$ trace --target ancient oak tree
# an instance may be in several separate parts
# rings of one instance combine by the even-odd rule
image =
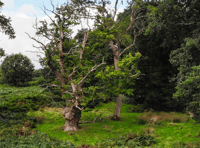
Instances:
[[[43,12],[51,19],[51,23],[49,27],[47,21],[39,21],[42,25],[38,28],[37,21],[34,27],[37,30],[36,35],[41,36],[48,40],[50,43],[46,44],[32,37],[27,33],[27,35],[41,45],[39,48],[45,52],[45,59],[44,57],[45,64],[49,66],[52,72],[54,72],[58,80],[56,84],[50,84],[53,86],[57,86],[62,92],[62,98],[66,100],[66,107],[63,109],[62,114],[66,121],[64,128],[64,131],[77,131],[79,128],[78,124],[81,117],[81,110],[83,109],[80,104],[80,100],[84,98],[84,94],[82,86],[88,75],[94,71],[103,64],[105,64],[102,59],[102,63],[97,63],[95,66],[90,64],[86,61],[82,64],[82,59],[84,55],[85,46],[88,41],[89,33],[85,32],[83,41],[82,43],[78,43],[74,40],[70,38],[72,30],[68,29],[72,26],[78,24],[81,17],[91,17],[87,13],[86,7],[92,3],[88,2],[70,1],[61,6],[56,8],[56,12],[54,9],[54,5],[52,3],[53,11],[49,10],[44,7]],[[56,19],[52,19],[46,12],[46,10],[52,12]]]

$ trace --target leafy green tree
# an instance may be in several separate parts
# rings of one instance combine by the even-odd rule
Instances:
[[[34,66],[29,59],[25,56],[24,57],[21,53],[19,54],[13,54],[9,56],[6,57],[3,62],[1,66],[1,69],[3,77],[3,83],[5,83],[14,86],[21,86],[28,85],[28,82],[32,80],[32,74],[34,70]]]
[[[141,30],[134,30],[134,39],[131,39],[131,37],[128,33],[139,18],[137,18],[137,15],[140,11],[140,9],[136,9],[131,7],[132,9],[130,13],[126,17],[122,18],[118,18],[118,20],[114,20],[115,16],[115,12],[113,16],[106,7],[106,1],[102,1],[102,4],[98,6],[98,15],[96,16],[95,25],[96,29],[90,32],[90,36],[95,37],[89,41],[90,48],[92,45],[92,50],[95,55],[101,56],[102,54],[106,54],[112,57],[112,66],[105,67],[110,70],[102,72],[97,76],[98,78],[102,78],[103,82],[104,88],[104,93],[107,92],[107,94],[113,97],[117,97],[116,102],[116,106],[113,117],[114,120],[120,120],[120,115],[122,103],[122,98],[124,94],[128,93],[133,95],[133,89],[129,90],[127,84],[123,83],[125,78],[127,81],[131,75],[135,75],[132,80],[132,84],[134,84],[133,79],[136,79],[139,75],[139,70],[137,70],[137,66],[132,66],[139,61],[135,60],[131,60],[132,67],[128,64],[121,68],[118,66],[118,62],[125,60],[125,61],[129,60],[135,57],[131,56],[137,54],[136,58],[140,58],[140,54],[136,52],[131,55],[130,56],[127,50],[133,49],[136,41],[137,35],[140,34]],[[119,76],[120,72],[125,74],[123,76]],[[131,71],[127,72],[122,70],[128,69]],[[112,79],[107,81],[104,79]],[[109,89],[109,91],[105,91],[105,89]],[[108,56],[107,55],[105,59],[106,61]],[[128,56],[125,55],[125,53],[128,54]],[[122,89],[124,91],[118,91]],[[117,0],[116,3],[117,6]],[[105,75],[102,74],[105,73]]]

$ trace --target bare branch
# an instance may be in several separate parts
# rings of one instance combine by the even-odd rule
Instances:
[[[115,27],[115,25],[119,22],[121,21],[119,20],[108,30],[110,30]]]
[[[135,35],[134,39],[133,44],[132,44],[124,49],[123,52],[122,51],[119,55],[119,58],[124,52],[130,48],[135,45],[135,40],[136,42],[137,35]]]
[[[113,20],[114,21],[117,9],[118,0],[116,0],[115,5],[115,9],[114,13]]]
[[[59,88],[60,88],[60,86],[53,84],[48,84],[46,88],[40,91],[40,93],[41,93],[49,87],[51,86],[55,86]],[[44,85],[40,85],[38,86],[42,86]]]
[[[139,73],[134,74],[136,75],[128,76],[130,77],[134,77],[139,75]]]
[[[92,68],[81,81],[78,82],[78,84],[84,83],[83,82],[91,72],[95,70],[100,66],[103,64],[107,64],[104,62],[104,58],[103,57],[102,63],[96,66],[92,67]]]
[[[71,79],[71,78],[76,71],[75,69],[79,66],[75,67],[73,67],[73,72],[68,76],[68,80],[70,83]]]
[[[129,26],[126,31],[126,33],[129,31],[133,24],[134,17],[133,19],[133,16],[134,10],[133,8],[131,15],[131,22]]]
[[[52,18],[47,14],[45,10],[47,10],[53,13],[57,16],[58,16],[55,12],[47,9],[46,8],[43,4],[44,9],[43,9],[40,7],[43,11],[50,19],[55,26],[57,26],[54,20],[52,20]]]
[[[25,32],[29,37],[30,38],[38,43],[40,43],[46,50],[46,46],[41,42],[32,37],[27,33]]]
[[[26,52],[39,53],[44,54],[44,53],[36,51],[26,51]]]
[[[79,110],[83,110],[84,108],[85,107],[81,108],[76,105],[75,107],[79,109]]]

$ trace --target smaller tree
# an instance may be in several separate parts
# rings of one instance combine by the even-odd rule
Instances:
[[[2,78],[3,83],[10,84],[8,85],[15,86],[24,86],[28,84],[28,82],[32,80],[32,75],[34,70],[34,66],[28,58],[29,57],[24,56],[20,53],[21,54],[13,54],[9,56],[6,57],[3,62],[1,66],[1,68],[3,79]]]

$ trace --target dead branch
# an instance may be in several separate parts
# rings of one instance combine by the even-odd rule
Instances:
[[[40,44],[46,49],[46,46],[41,42],[32,37],[27,33],[25,32],[29,37],[30,38]]]
[[[113,20],[114,21],[117,9],[118,0],[116,0],[115,5],[115,9],[114,13]]]
[[[109,30],[110,30],[115,27],[115,25],[121,21],[122,20],[118,20]]]
[[[73,71],[68,77],[68,82],[70,82],[73,75],[76,71],[75,69],[78,67],[73,67]]]
[[[44,53],[36,51],[26,51],[26,52],[39,53],[44,54]]]
[[[130,48],[135,45],[135,40],[136,42],[137,35],[135,35],[134,39],[133,44],[132,44],[124,49],[123,52],[122,51],[119,55],[119,58],[124,52]]]
[[[78,82],[78,84],[84,83],[83,82],[91,72],[95,70],[100,66],[103,64],[107,64],[104,62],[104,57],[102,60],[102,63],[96,66],[96,65],[93,67],[92,68],[81,81]]]
[[[136,75],[128,76],[130,77],[134,77],[139,75],[139,73],[134,74]]]
[[[49,87],[51,86],[55,86],[59,88],[60,90],[60,86],[53,84],[48,84],[46,88],[40,91],[40,93],[41,93]],[[43,85],[38,85],[41,86],[45,86]]]

